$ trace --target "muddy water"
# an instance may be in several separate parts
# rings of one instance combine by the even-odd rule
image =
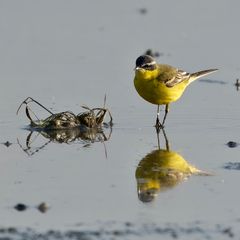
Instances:
[[[0,145],[1,158],[0,209],[2,233],[13,239],[18,239],[25,233],[25,238],[31,239],[37,232],[56,231],[46,235],[50,240],[58,237],[57,233],[66,239],[75,237],[68,232],[76,229],[79,240],[82,237],[107,239],[113,237],[132,239],[150,237],[157,240],[161,236],[171,239],[175,237],[186,239],[215,237],[224,239],[239,236],[238,224],[240,218],[238,184],[240,174],[238,168],[226,168],[226,164],[237,167],[239,147],[229,148],[226,144],[230,141],[240,142],[238,131],[240,126],[239,93],[233,84],[239,76],[239,49],[238,16],[239,2],[233,1],[230,6],[227,1],[191,1],[187,0],[179,2],[148,1],[114,2],[108,0],[99,2],[92,1],[82,2],[43,1],[39,2],[25,1],[2,2],[0,6],[0,17],[1,42],[0,67],[1,84],[0,93],[0,143],[10,142],[10,146]],[[156,107],[145,102],[138,96],[133,87],[133,70],[135,59],[149,48],[161,53],[158,61],[171,64],[190,72],[202,69],[216,67],[220,70],[207,78],[192,84],[179,101],[171,105],[165,129],[171,151],[175,152],[187,162],[201,170],[213,173],[213,176],[192,176],[164,190],[159,187],[151,202],[145,203],[139,200],[136,173],[140,162],[157,147],[157,138],[153,125],[155,119]],[[23,129],[29,123],[23,110],[16,117],[16,111],[23,98],[31,96],[55,112],[70,110],[76,113],[82,112],[81,105],[86,104],[91,107],[102,106],[105,92],[107,96],[107,105],[111,111],[114,119],[112,134],[108,141],[91,143],[79,139],[69,144],[51,142],[43,136],[34,133],[30,149],[23,151],[18,142],[24,147],[29,131]],[[50,207],[43,215],[36,207],[42,202],[46,202]],[[24,203],[28,208],[21,213],[13,208],[17,203]],[[165,142],[162,132],[160,138],[160,146],[164,150]]]

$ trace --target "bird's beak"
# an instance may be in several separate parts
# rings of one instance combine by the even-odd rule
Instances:
[[[141,73],[145,72],[145,69],[141,67],[136,67],[134,68],[135,72],[141,72]]]
[[[143,69],[140,67],[136,66],[134,69],[135,71],[138,70]]]

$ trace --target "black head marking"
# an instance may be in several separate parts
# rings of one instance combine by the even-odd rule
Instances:
[[[136,61],[136,69],[137,67],[142,68],[148,70],[152,70],[156,69],[157,65],[156,66],[156,62],[153,57],[152,57],[148,55],[143,55],[139,57],[138,57]]]

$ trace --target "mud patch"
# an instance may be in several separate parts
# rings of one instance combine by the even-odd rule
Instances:
[[[124,223],[109,223],[96,227],[90,227],[83,224],[76,230],[71,230],[64,232],[55,230],[51,230],[44,232],[38,232],[33,229],[27,228],[28,229],[5,228],[0,228],[0,239],[17,240],[54,240],[58,239],[71,240],[85,240],[104,239],[108,240],[113,239],[160,239],[160,237],[167,239],[235,239],[235,237],[239,236],[239,232],[233,227],[226,226],[219,224],[212,226],[206,224],[196,223],[192,223],[186,226],[175,224],[166,223],[161,225],[151,224],[144,224],[136,225],[133,223],[128,222]]]
[[[240,170],[240,162],[229,162],[225,164],[223,168],[225,169],[232,170]]]

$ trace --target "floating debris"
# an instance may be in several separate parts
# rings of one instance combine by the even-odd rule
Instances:
[[[228,147],[233,148],[237,147],[239,144],[238,143],[233,141],[229,141],[227,144]]]
[[[225,169],[232,170],[240,170],[240,162],[229,162],[225,164],[223,168]]]
[[[22,203],[19,203],[13,207],[18,211],[25,211],[28,207],[28,206]]]
[[[139,11],[140,14],[144,15],[148,12],[147,8],[140,8]]]
[[[39,211],[43,213],[47,212],[48,208],[49,210],[49,205],[47,203],[43,202],[41,203],[36,207]],[[21,203],[19,203],[14,206],[14,207],[16,210],[21,212],[26,210],[30,207],[28,206],[27,205],[22,203]]]
[[[233,231],[231,227],[228,227],[222,230],[223,235],[224,234],[228,236],[226,237],[233,238],[234,236],[234,235]]]
[[[13,144],[11,142],[7,141],[1,144],[5,145],[7,147],[11,146]]]
[[[154,57],[159,57],[164,55],[165,54],[155,51],[154,51],[151,49],[147,49],[144,54],[144,55],[148,55]]]
[[[37,207],[38,210],[43,213],[47,212],[47,211],[49,208],[48,204],[44,202],[40,203]]]
[[[236,86],[236,90],[239,91],[240,86],[240,82],[239,79],[236,79],[236,81],[234,85]]]
[[[97,128],[102,126],[105,117],[108,112],[110,120],[109,122],[104,124],[104,126],[112,126],[112,118],[111,114],[109,110],[105,108],[106,97],[105,95],[104,102],[104,108],[96,107],[98,108],[90,108],[86,106],[81,106],[88,111],[80,113],[76,115],[70,111],[68,111],[57,113],[52,112],[37,101],[30,97],[26,98],[20,105],[17,111],[17,115],[22,105],[26,105],[25,112],[26,110],[26,115],[30,121],[30,126],[35,129],[52,130],[66,129],[70,129],[78,127]],[[52,115],[43,120],[40,120],[32,110],[28,106],[32,101],[44,109]],[[36,120],[33,120],[32,116],[31,116],[30,112],[35,116]]]

